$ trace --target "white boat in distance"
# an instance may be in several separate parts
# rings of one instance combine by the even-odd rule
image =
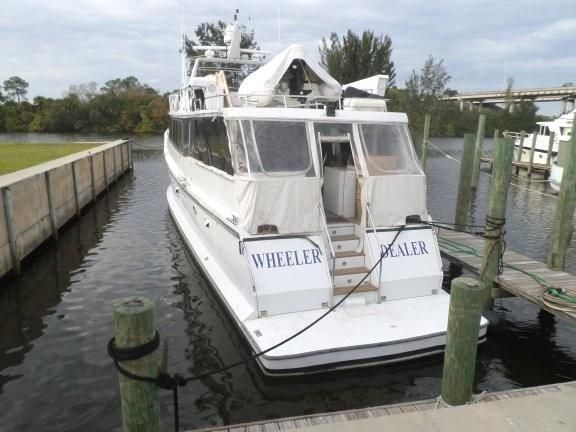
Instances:
[[[547,155],[550,143],[550,137],[553,132],[554,134],[552,147],[550,185],[553,190],[558,192],[561,179],[562,168],[556,163],[560,142],[569,140],[572,128],[573,117],[576,110],[571,111],[573,112],[566,113],[551,121],[537,122],[537,127],[534,132],[524,137],[523,143],[521,137],[521,133],[517,132],[509,132],[509,136],[515,137],[515,160],[518,160],[518,151],[522,151],[520,161],[523,162],[529,162],[532,142],[536,133],[536,143],[533,162],[537,164],[547,164]]]
[[[240,26],[235,22],[226,28],[224,47],[194,47],[205,54],[195,57],[191,75],[182,88],[170,96],[171,124],[164,137],[164,151],[171,182],[166,194],[171,214],[186,243],[254,352],[259,353],[277,344],[315,321],[348,295],[345,301],[308,330],[257,359],[266,374],[298,374],[400,361],[443,352],[446,341],[449,295],[442,290],[442,265],[435,231],[423,222],[430,220],[426,207],[426,179],[413,150],[406,114],[387,112],[382,87],[383,75],[374,79],[376,95],[356,89],[352,91],[369,97],[342,97],[341,85],[294,44],[266,63],[264,52],[240,49]],[[358,284],[382,256],[382,261],[362,284]],[[487,321],[482,318],[479,340],[485,337]]]

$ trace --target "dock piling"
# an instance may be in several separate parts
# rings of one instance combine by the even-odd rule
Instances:
[[[529,162],[527,170],[527,177],[531,177],[533,169],[533,162],[535,151],[537,141],[538,133],[534,131],[533,136],[532,142],[531,144],[531,148],[529,156]]]
[[[426,168],[427,158],[427,153],[428,147],[429,133],[431,118],[431,114],[426,114],[425,117],[424,129],[421,148],[421,156],[420,160],[421,162],[422,169],[424,172]]]
[[[463,230],[463,225],[466,225],[468,220],[468,213],[470,202],[472,173],[472,169],[474,161],[475,149],[475,134],[465,134],[463,152],[460,164],[459,182],[456,207],[455,225],[460,225],[455,228]]]
[[[471,186],[472,189],[477,189],[479,179],[480,171],[480,166],[483,150],[483,145],[484,139],[486,118],[486,114],[480,114],[479,118],[478,127],[476,135],[474,160],[472,177]]]
[[[157,384],[133,380],[119,373],[119,378],[123,432],[158,432],[160,428],[159,395],[159,388]],[[150,298],[137,296],[125,298],[115,301],[113,306],[115,330],[115,345],[120,350],[138,347],[150,342],[155,338],[156,332],[154,317],[154,303]],[[131,374],[153,378],[158,378],[158,366],[156,356],[154,352],[133,360],[119,361],[120,366]]]
[[[447,336],[442,379],[442,391],[441,396],[443,401],[450,405],[463,405],[470,402],[473,389],[477,349],[481,315],[483,290],[481,283],[476,280],[468,278],[457,278],[452,281],[451,288]]]
[[[11,190],[7,187],[3,187],[2,190],[2,199],[4,208],[5,220],[7,230],[12,267],[13,272],[18,276],[21,274],[21,260],[18,251],[13,206]]]
[[[94,156],[90,154],[89,158],[90,164],[91,182],[92,200],[96,203],[97,195],[95,182],[94,161]]]
[[[550,250],[548,258],[548,267],[553,270],[563,270],[565,266],[567,251],[572,237],[573,227],[573,218],[576,201],[576,133],[576,128],[573,127],[572,133],[568,148],[567,162],[563,170],[561,184],[557,202],[555,218],[552,233]]]
[[[553,149],[554,140],[555,136],[555,132],[553,131],[550,132],[549,143],[547,153],[546,161],[546,165],[550,166],[551,162],[551,158]]]
[[[77,217],[80,217],[81,213],[81,209],[79,197],[78,177],[76,165],[76,161],[75,161],[71,163],[72,176],[73,188],[75,207],[75,212]]]
[[[56,222],[56,218],[53,200],[52,185],[51,177],[50,175],[50,171],[46,171],[44,174],[45,176],[46,192],[48,204],[49,216],[51,230],[51,234],[54,240],[58,241],[58,227]]]
[[[499,263],[501,256],[502,238],[504,234],[504,229],[508,188],[511,175],[511,165],[513,157],[514,147],[514,140],[511,138],[500,138],[496,140],[494,155],[494,169],[490,185],[488,209],[486,215],[484,250],[481,270],[479,278],[484,288],[484,292],[483,303],[485,308],[492,308],[493,298],[492,292],[494,284],[494,279],[498,271]]]
[[[516,162],[521,162],[522,155],[524,146],[524,141],[526,137],[526,133],[523,129],[520,133],[518,150],[516,156]],[[507,136],[507,132],[506,130],[504,135],[505,137]]]

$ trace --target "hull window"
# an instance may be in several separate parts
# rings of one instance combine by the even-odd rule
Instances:
[[[222,117],[206,117],[202,118],[197,118],[171,119],[171,124],[169,132],[169,136],[174,146],[181,155],[194,158],[204,163],[227,173],[233,175],[232,159],[229,148],[225,125]]]

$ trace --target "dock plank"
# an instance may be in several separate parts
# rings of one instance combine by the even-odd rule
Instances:
[[[522,298],[569,322],[576,323],[576,314],[551,308],[543,303],[540,296],[543,288],[535,279],[515,269],[505,268],[503,274],[496,277],[495,282],[498,287],[508,293]],[[533,273],[552,285],[559,288],[576,288],[576,276],[563,271],[556,271],[548,269],[546,264],[533,259],[514,251],[506,250],[504,254],[504,262],[515,266],[522,270]],[[440,244],[441,255],[478,275],[482,265],[482,258],[469,254],[451,250],[446,245]],[[483,239],[471,234],[440,229],[438,238],[461,244],[466,247],[474,248],[478,254],[482,255],[484,246]]]

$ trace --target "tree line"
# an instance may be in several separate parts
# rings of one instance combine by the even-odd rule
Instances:
[[[3,82],[4,93],[0,92],[0,132],[55,132],[144,133],[162,132],[168,125],[168,104],[167,95],[162,95],[156,90],[141,82],[134,76],[109,80],[100,89],[95,82],[71,86],[62,98],[47,98],[39,96],[34,98],[32,104],[26,100],[28,83],[19,77],[12,77]]]
[[[19,77],[12,77],[4,81],[3,94],[0,87],[0,132],[114,132],[137,133],[160,132],[168,127],[168,96],[162,94],[131,76],[126,78],[108,81],[100,89],[94,82],[72,86],[61,99],[37,97],[30,104],[26,99],[28,83]],[[442,60],[437,60],[430,55],[418,71],[413,70],[402,88],[398,87],[395,65],[392,59],[393,48],[390,36],[367,30],[359,34],[349,30],[341,36],[333,32],[328,39],[323,38],[319,47],[320,63],[335,79],[344,84],[378,74],[387,74],[390,79],[387,92],[389,110],[407,113],[413,133],[417,135],[422,132],[425,114],[430,113],[432,117],[431,136],[459,136],[475,130],[478,117],[477,112],[467,110],[460,112],[458,103],[441,100],[444,95],[455,96],[457,92],[447,87],[451,77]],[[537,114],[537,106],[528,101],[517,105],[513,113],[495,105],[484,105],[484,111],[487,115],[486,134],[491,135],[496,130],[532,130],[541,118]],[[226,26],[223,21],[202,23],[195,29],[195,37],[200,45],[223,45],[223,37]],[[253,30],[242,27],[242,46],[252,48],[258,47]],[[194,40],[185,38],[186,50],[190,58],[198,54],[193,51]],[[509,90],[514,82],[509,81]]]

